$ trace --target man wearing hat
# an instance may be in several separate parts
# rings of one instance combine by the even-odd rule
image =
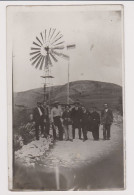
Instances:
[[[39,140],[39,127],[41,127],[41,133],[43,137],[44,135],[44,120],[43,122],[44,118],[44,111],[42,107],[41,106],[41,102],[37,102],[37,106],[34,110],[33,114],[33,118],[35,122],[36,137],[37,140]]]
[[[103,126],[103,139],[106,140],[110,140],[110,131],[111,125],[113,121],[113,115],[112,111],[108,108],[108,104],[104,104],[104,109],[101,113],[101,123]]]
[[[56,101],[53,103],[53,107],[51,111],[51,120],[52,124],[53,124],[58,127],[59,135],[59,140],[62,141],[63,139],[63,129],[62,125],[61,120],[62,113],[60,108],[59,107],[59,103],[60,102]]]
[[[78,129],[79,137],[80,141],[81,139],[81,122],[82,112],[80,108],[79,107],[79,103],[77,100],[74,104],[74,108],[72,110],[72,114],[73,128],[73,139],[75,139],[75,131],[76,127]]]
[[[87,136],[87,132],[89,128],[89,122],[90,114],[88,110],[83,106],[82,107],[82,111],[81,124],[83,135],[83,142],[87,140],[88,139]]]
[[[98,112],[97,111],[96,107],[94,106],[93,106],[91,114],[91,125],[92,133],[94,140],[99,140],[99,130],[100,120],[100,116]]]

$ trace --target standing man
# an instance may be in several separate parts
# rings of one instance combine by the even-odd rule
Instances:
[[[49,112],[49,107],[45,101],[44,101],[42,106],[44,111],[44,119],[45,133],[47,137],[49,134],[50,125]]]
[[[64,111],[62,116],[63,120],[63,124],[65,133],[65,139],[66,141],[70,140],[68,141],[73,141],[72,128],[72,117],[69,105],[66,105],[65,107],[65,111]]]
[[[97,140],[95,141],[99,140],[99,132],[100,120],[100,116],[98,112],[97,111],[96,107],[95,106],[92,108],[91,119],[91,123],[92,133],[94,140]]]
[[[37,107],[34,109],[33,118],[35,122],[35,127],[36,135],[36,139],[39,140],[39,127],[41,127],[41,133],[43,137],[44,135],[44,118],[43,114],[44,116],[44,111],[42,107],[41,108],[41,103],[39,102],[37,102]]]
[[[82,113],[81,120],[81,124],[83,135],[83,142],[87,140],[88,139],[87,136],[87,131],[89,127],[89,120],[90,114],[83,105],[82,108]]]
[[[101,122],[103,126],[103,139],[106,140],[110,140],[110,131],[111,125],[113,121],[113,115],[112,111],[108,108],[108,104],[104,104],[104,109],[101,114]]]
[[[79,102],[75,102],[74,107],[72,110],[72,114],[73,128],[73,139],[75,139],[75,131],[76,127],[78,129],[79,137],[80,141],[81,139],[81,118],[82,112],[80,108],[79,107]]]
[[[54,128],[53,124],[58,127],[59,135],[59,140],[62,141],[63,139],[63,129],[62,125],[61,120],[62,113],[60,107],[59,109],[59,104],[56,100],[56,102],[54,102],[53,107],[51,111],[51,119],[53,128]]]

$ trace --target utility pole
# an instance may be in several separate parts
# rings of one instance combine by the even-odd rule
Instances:
[[[70,91],[69,88],[70,88],[69,84],[70,76],[69,78],[70,74],[70,58],[69,56],[68,63],[68,78],[67,91],[67,104],[69,104],[70,95]],[[69,44],[71,45],[67,45],[67,50],[73,49],[77,46],[74,44]]]
[[[67,91],[67,104],[69,104],[69,60],[68,62],[68,78]]]

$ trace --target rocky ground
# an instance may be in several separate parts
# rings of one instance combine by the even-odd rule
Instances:
[[[37,164],[38,162],[39,161],[41,157],[45,155],[47,151],[49,151],[51,145],[53,145],[52,139],[50,138],[40,138],[40,140],[35,140],[26,145],[23,145],[21,149],[16,151],[15,152],[15,161],[18,163],[23,164],[23,166],[29,167],[33,166],[34,167],[36,162]]]

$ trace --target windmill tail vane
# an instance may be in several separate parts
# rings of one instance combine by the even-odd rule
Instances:
[[[69,44],[71,45],[67,45],[67,49],[72,49],[76,48],[76,45],[74,44]]]

